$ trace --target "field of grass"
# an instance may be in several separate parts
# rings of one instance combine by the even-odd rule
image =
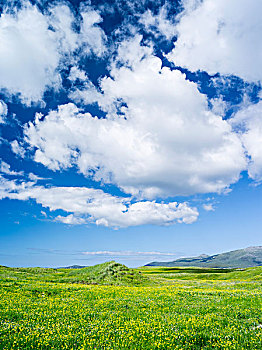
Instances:
[[[0,268],[0,349],[137,349],[262,349],[262,268],[247,269],[243,271],[187,269],[145,268],[130,270],[119,264],[111,262],[90,268],[76,270],[30,269],[20,269]]]
[[[216,280],[247,281],[262,281],[262,267],[257,267],[242,269],[223,269],[219,268],[185,267],[142,267],[138,269],[143,275],[150,276],[156,278],[168,279],[173,280],[173,279],[186,280]]]

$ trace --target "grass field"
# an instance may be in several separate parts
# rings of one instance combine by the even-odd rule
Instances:
[[[191,269],[144,268],[131,270],[113,262],[79,270],[21,269],[0,268],[0,349],[7,349],[216,349],[262,349],[262,268],[253,268],[242,271],[233,270]]]

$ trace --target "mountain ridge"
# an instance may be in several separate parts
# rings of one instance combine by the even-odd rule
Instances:
[[[262,246],[252,246],[243,249],[239,249],[231,251],[218,254],[210,255],[202,254],[196,257],[180,258],[173,261],[167,262],[161,262],[155,261],[145,265],[146,266],[152,266],[181,267],[199,267],[222,268],[244,268],[262,266]]]

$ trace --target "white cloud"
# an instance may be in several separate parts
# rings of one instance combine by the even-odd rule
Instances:
[[[0,101],[0,124],[3,123],[5,123],[5,117],[7,116],[8,112],[8,108],[5,102],[1,100]]]
[[[51,9],[51,13],[50,17],[46,17],[46,19],[52,27],[56,34],[56,44],[57,48],[61,53],[65,53],[69,54],[77,49],[79,45],[79,38],[77,33],[73,29],[73,24],[75,20],[74,16],[68,6],[64,5],[55,6]],[[65,58],[68,59],[68,57]]]
[[[87,54],[93,53],[98,56],[102,56],[106,49],[105,43],[106,41],[106,37],[103,31],[97,24],[101,22],[102,19],[98,12],[87,8],[85,11],[81,12],[82,20],[80,33],[80,37],[79,39],[81,44],[81,48],[85,50],[83,51]]]
[[[203,204],[203,209],[207,211],[214,211],[215,210],[212,204]]]
[[[0,163],[0,172],[3,174],[14,176],[19,176],[25,174],[22,171],[18,172],[11,170],[11,166],[7,163],[1,160]]]
[[[240,111],[232,118],[231,122],[233,126],[237,129],[240,135],[242,141],[250,158],[248,166],[248,172],[250,177],[258,182],[262,182],[262,100],[258,103],[244,108]]]
[[[1,178],[0,185],[0,197],[5,198],[21,200],[26,200],[33,199],[44,207],[49,208],[52,212],[59,209],[70,214],[66,216],[58,215],[55,220],[67,224],[76,225],[74,224],[94,223],[98,225],[117,227],[124,227],[148,224],[159,225],[168,225],[178,223],[183,223],[190,224],[197,220],[199,214],[196,208],[192,208],[186,203],[179,203],[175,202],[165,203],[159,203],[146,201],[142,202],[130,203],[130,198],[115,197],[100,190],[83,187],[52,187],[46,188],[42,186],[37,186],[33,183],[28,183],[24,182],[20,184]]]
[[[213,113],[218,115],[224,117],[227,110],[229,104],[224,101],[221,96],[218,98],[214,98],[210,100],[211,105],[212,107],[212,111]]]
[[[125,40],[120,43],[117,51],[117,55],[112,62],[111,72],[114,76],[114,71],[118,71],[117,70],[116,66],[123,65],[132,69],[135,69],[138,64],[145,58],[153,54],[153,50],[152,46],[147,46],[141,45],[142,35],[137,34],[130,39]]]
[[[73,82],[75,82],[77,80],[84,81],[88,79],[86,75],[85,71],[82,70],[75,66],[71,67],[69,76],[68,77],[69,80]]]
[[[174,256],[177,254],[175,253],[168,252],[150,251],[145,252],[127,251],[85,251],[81,253],[84,255],[89,255],[94,256],[92,255],[99,256],[153,256]]]
[[[80,259],[80,260],[99,259],[120,259],[128,261],[134,259],[144,261],[153,261],[157,260],[164,261],[168,261],[173,260],[181,256],[181,253],[152,251],[106,251],[100,250],[102,251],[84,251],[80,253],[86,257]]]
[[[82,81],[83,87],[80,89],[74,86],[69,94],[69,98],[73,101],[77,103],[91,104],[101,99],[101,94],[91,81],[89,81],[87,77],[84,79],[83,75],[81,75],[81,79]],[[71,76],[71,71],[70,74],[71,81],[73,81],[73,79],[80,79],[80,72],[74,72]]]
[[[100,21],[99,15],[93,10],[83,13],[83,21],[80,33],[76,33],[73,29],[73,25],[75,18],[68,6],[54,6],[49,14],[42,14],[36,7],[25,1],[21,9],[3,13],[0,18],[0,88],[5,90],[8,94],[18,94],[23,102],[27,104],[41,100],[46,89],[51,88],[58,89],[61,85],[60,68],[68,64],[73,63],[75,59],[73,53],[79,48],[86,55],[92,52],[100,56],[104,50],[104,34],[102,30],[95,25]],[[82,53],[77,53],[80,58]]]
[[[102,109],[108,112],[115,112],[115,105],[112,99],[109,95],[105,96],[101,94],[97,87],[90,81],[85,73],[76,67],[72,67],[70,71],[69,79],[74,83],[77,79],[81,80],[83,87],[81,88],[73,88],[69,95],[72,100],[77,103],[91,104],[95,102],[99,103]],[[127,39],[122,41],[118,44],[117,53],[115,57],[111,61],[111,72],[117,71],[117,67],[123,66],[127,67],[131,69],[135,69],[135,68],[143,58],[147,57],[153,53],[153,49],[152,46],[141,46],[142,35],[135,34],[131,39]]]
[[[14,14],[2,13],[0,20],[0,88],[7,89],[10,94],[20,94],[24,102],[37,101],[41,99],[46,87],[51,86],[58,87],[60,83],[60,79],[58,74],[56,74],[56,69],[59,63],[59,53],[55,41],[55,33],[48,29],[48,23],[45,17],[34,7],[29,5]]]
[[[10,143],[12,152],[17,155],[23,158],[24,158],[25,154],[25,149],[19,144],[17,140],[15,140]]]
[[[78,225],[85,224],[86,222],[86,220],[80,217],[76,217],[72,214],[71,214],[67,216],[63,216],[59,215],[55,218],[55,221],[61,222],[65,224],[74,225]]]
[[[28,177],[31,181],[36,182],[40,180],[44,180],[46,179],[42,177],[38,177],[40,176],[33,174],[35,173],[30,173],[29,172]]]
[[[142,48],[143,56],[137,61],[125,56],[121,60],[128,63],[131,68],[124,66],[120,68],[113,67],[111,73],[112,78],[105,78],[100,82],[103,93],[99,95],[98,102],[103,109],[108,112],[107,118],[101,119],[95,118],[88,113],[84,114],[73,104],[59,106],[58,111],[51,111],[43,120],[30,123],[25,129],[26,140],[32,148],[36,148],[34,159],[53,170],[65,169],[77,164],[79,171],[87,176],[94,174],[94,180],[116,184],[126,192],[136,196],[150,199],[159,197],[181,195],[190,195],[196,193],[221,192],[239,179],[240,172],[247,167],[242,145],[237,135],[233,132],[229,123],[209,110],[206,96],[199,92],[196,84],[188,81],[180,71],[172,70],[165,67],[161,68],[162,61]],[[115,114],[114,105],[121,109],[122,114]],[[119,107],[119,101],[123,101],[126,105]]]
[[[175,44],[175,48],[168,57],[177,65],[187,68],[192,71],[202,70],[210,74],[214,74],[218,72],[224,75],[235,75],[249,81],[257,81],[262,79],[261,63],[262,59],[262,44],[261,40],[262,30],[262,4],[261,0],[221,0],[217,1],[209,0],[200,1],[196,0],[194,1],[184,1],[186,9],[177,27],[178,35],[178,39]]]
[[[157,15],[154,15],[151,10],[147,10],[141,17],[140,19],[140,23],[144,25],[147,32],[152,32],[153,34],[158,36],[161,35],[165,37],[169,40],[173,38],[176,34],[177,32],[175,24],[171,22],[168,18],[168,13],[167,8],[166,6],[162,6],[159,11]]]
[[[46,219],[47,215],[45,211],[41,211],[41,213]]]

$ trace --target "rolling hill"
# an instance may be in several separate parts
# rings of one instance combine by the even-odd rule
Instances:
[[[155,266],[178,267],[195,267],[218,268],[244,268],[262,266],[262,246],[257,246],[255,247],[250,247],[243,249],[236,250],[219,254],[209,256],[204,254],[197,257],[186,258],[182,258],[169,262],[152,262],[144,266]]]

